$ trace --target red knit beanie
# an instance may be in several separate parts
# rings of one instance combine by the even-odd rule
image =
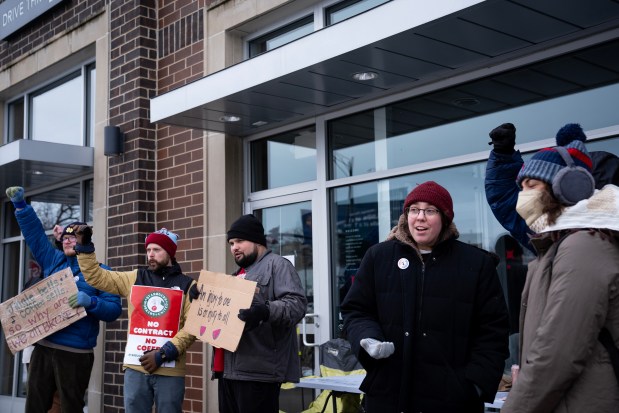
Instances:
[[[412,190],[405,199],[403,211],[406,212],[406,209],[412,204],[416,202],[426,202],[433,205],[443,213],[448,220],[447,224],[451,223],[454,217],[453,202],[449,193],[445,188],[433,181],[428,181],[419,185]]]
[[[150,243],[154,243],[160,246],[169,254],[170,258],[175,258],[175,253],[177,249],[177,245],[178,235],[174,233],[169,231],[165,227],[159,230],[150,234],[146,237],[145,244],[146,248]]]

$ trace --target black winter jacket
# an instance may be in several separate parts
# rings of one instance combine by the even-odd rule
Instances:
[[[508,353],[508,315],[496,270],[497,258],[483,250],[456,240],[458,233],[453,223],[424,262],[410,234],[404,214],[387,240],[370,248],[365,255],[350,290],[342,304],[342,312],[347,337],[360,362],[367,371],[367,375],[360,388],[365,392],[369,411],[392,412],[483,412],[483,401],[493,401]],[[395,351],[390,357],[380,360],[372,359],[359,344],[362,338],[373,338],[394,343]],[[480,397],[475,386],[482,392]]]

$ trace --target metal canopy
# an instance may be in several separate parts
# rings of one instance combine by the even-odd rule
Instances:
[[[477,106],[466,108],[470,114],[480,114],[618,81],[619,45],[609,42],[604,53],[583,51],[586,42],[579,46],[579,40],[596,35],[608,42],[619,35],[614,33],[619,26],[619,3],[611,0],[511,0],[491,0],[480,2],[423,2],[415,0],[394,0],[360,15],[213,74],[151,100],[151,121],[242,136],[258,133],[360,103],[407,91],[470,72],[502,64],[553,47],[559,56],[563,44],[577,44],[559,57],[499,74],[491,73],[483,79],[419,96],[417,106],[413,98],[407,106],[418,114],[442,112],[444,118],[450,119],[450,112],[461,112],[468,102],[476,102]],[[469,7],[445,14],[445,5],[438,6],[432,3],[468,3]],[[378,73],[378,78],[368,81],[355,81],[352,74],[367,71]],[[224,122],[222,117],[232,115],[241,119],[236,122]],[[415,10],[423,10],[426,21],[420,20]]]
[[[94,164],[94,149],[89,147],[28,140],[21,139],[0,147],[0,188],[6,188],[10,186],[20,186],[28,188],[41,188],[91,172]]]

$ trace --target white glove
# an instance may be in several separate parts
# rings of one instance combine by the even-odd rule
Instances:
[[[377,359],[381,359],[389,357],[394,351],[394,344],[391,342],[382,342],[378,340],[371,338],[365,338],[360,341],[361,346],[372,358]]]

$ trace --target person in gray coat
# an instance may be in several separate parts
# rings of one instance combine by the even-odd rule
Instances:
[[[233,275],[257,282],[257,290],[250,308],[239,310],[238,318],[246,322],[237,350],[232,352],[219,348],[215,349],[212,366],[213,376],[218,379],[219,412],[224,413],[278,413],[280,385],[285,382],[299,382],[301,372],[296,331],[296,325],[305,316],[307,301],[300,278],[293,265],[287,260],[268,249],[263,224],[253,215],[243,215],[233,223],[227,233],[227,239],[236,264],[240,267]]]
[[[537,253],[537,258],[530,263],[523,292],[520,319],[520,369],[501,412],[506,413],[556,413],[587,412],[606,413],[617,412],[619,407],[619,383],[613,372],[610,354],[619,341],[619,187],[607,184],[600,190],[594,190],[594,181],[590,174],[592,162],[582,142],[574,141],[565,147],[545,148],[535,154],[523,167],[517,177],[517,183],[522,189],[518,196],[517,211],[537,235],[530,240]]]

